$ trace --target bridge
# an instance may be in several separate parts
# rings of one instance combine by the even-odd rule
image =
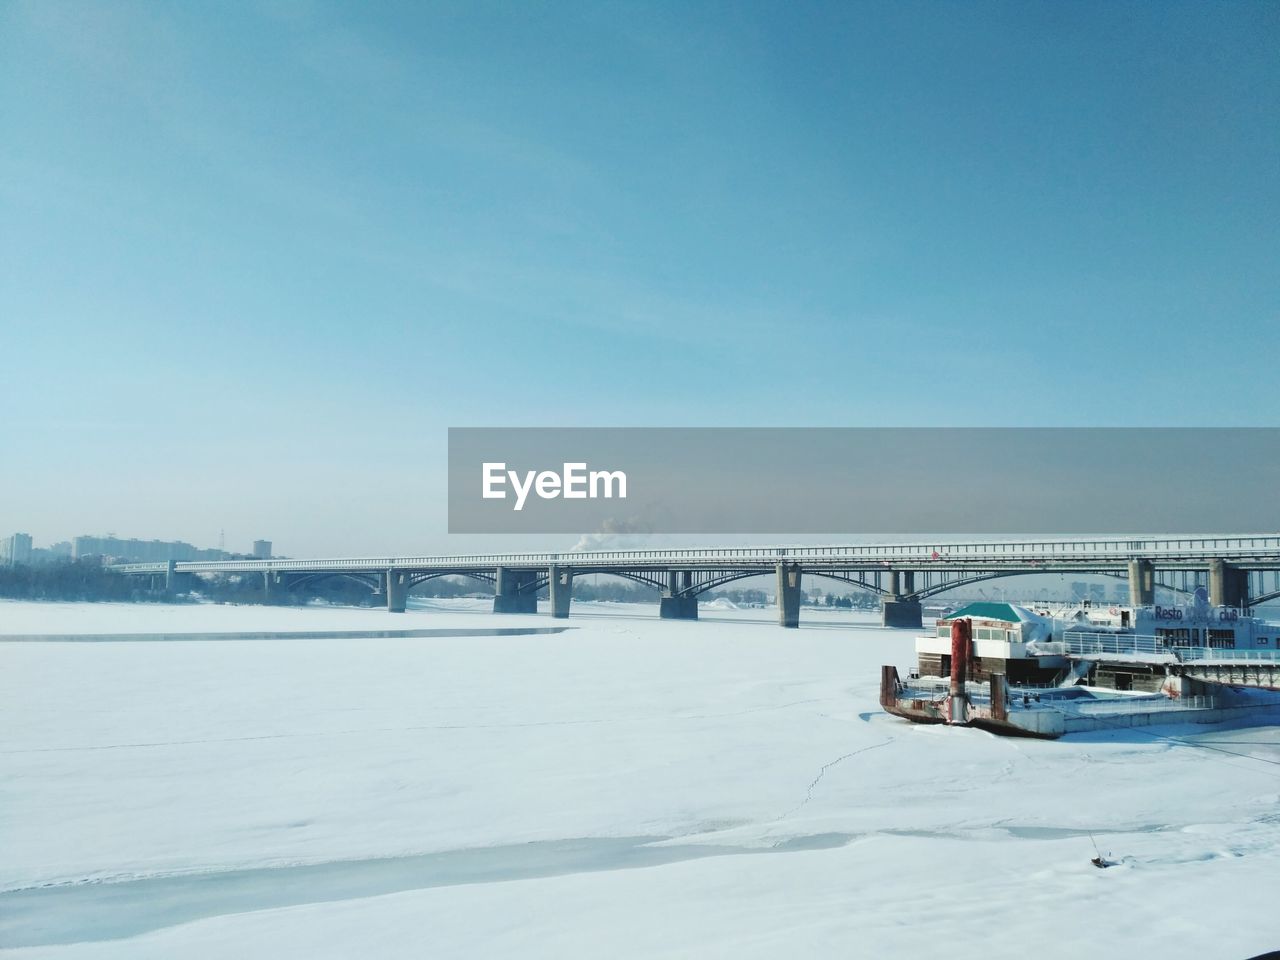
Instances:
[[[438,577],[462,575],[493,586],[495,613],[536,613],[538,592],[548,589],[552,617],[568,618],[575,575],[609,574],[660,590],[660,616],[669,619],[697,619],[699,596],[738,580],[765,575],[775,578],[781,626],[799,626],[802,577],[820,577],[865,590],[881,598],[886,626],[921,627],[923,600],[946,591],[997,578],[1035,574],[1101,574],[1128,580],[1131,603],[1136,606],[1153,604],[1157,587],[1185,593],[1207,585],[1212,603],[1244,609],[1280,597],[1280,534],[1154,539],[1048,539],[1023,541],[635,550],[585,552],[324,559],[290,559],[114,564],[110,567],[125,574],[152,577],[173,593],[192,588],[194,576],[221,574],[261,575],[268,601],[325,578],[344,577],[363,582],[384,599],[389,612],[403,612],[412,587]]]

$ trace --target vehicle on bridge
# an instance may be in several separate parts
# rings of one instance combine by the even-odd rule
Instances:
[[[1166,723],[1211,723],[1235,718],[1280,723],[1280,623],[1263,620],[1234,607],[1210,606],[1201,592],[1193,605],[1081,608],[1057,616],[1009,603],[975,602],[935,621],[935,631],[916,640],[917,667],[903,680],[893,665],[882,667],[881,704],[887,712],[911,721],[980,727],[1001,734],[1055,738],[1068,733]]]

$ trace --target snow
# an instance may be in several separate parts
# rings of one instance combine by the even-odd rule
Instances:
[[[1165,728],[1040,742],[907,723],[885,716],[876,705],[880,663],[910,664],[913,633],[882,629],[861,613],[805,609],[800,631],[776,627],[776,611],[704,608],[700,622],[659,621],[655,606],[576,604],[568,624],[537,615],[493,616],[482,599],[418,602],[408,614],[334,608],[0,603],[0,634],[143,633],[571,626],[558,635],[352,639],[0,644],[0,943],[12,957],[679,957],[874,956],[945,949],[950,956],[1247,956],[1280,946],[1273,904],[1280,861],[1280,738],[1274,728]],[[1101,871],[1090,865],[1095,842],[1119,866]]]

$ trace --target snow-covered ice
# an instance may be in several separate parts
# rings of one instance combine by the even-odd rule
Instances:
[[[804,610],[802,630],[777,628],[772,610],[704,609],[701,622],[659,621],[652,606],[576,604],[568,631],[556,635],[172,642],[0,643],[0,943],[12,957],[871,957],[943,951],[950,956],[1243,957],[1280,947],[1280,732],[1274,728],[1151,730],[1040,742],[907,723],[885,716],[876,705],[880,663],[911,663],[912,633],[882,629],[857,612]],[[548,627],[547,616],[492,616],[483,600],[419,602],[404,616],[353,609],[0,603],[1,634]],[[1094,869],[1095,844],[1120,866]]]

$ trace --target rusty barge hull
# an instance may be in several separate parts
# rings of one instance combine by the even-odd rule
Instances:
[[[999,735],[1051,740],[1059,738],[1065,732],[1041,731],[1027,729],[1009,721],[991,716],[989,711],[976,711],[970,706],[966,720],[958,723],[949,719],[949,706],[944,702],[909,699],[892,699],[881,704],[887,713],[915,723],[926,724],[945,724],[975,728]]]
[[[958,704],[951,695],[927,697],[901,683],[896,668],[888,664],[882,668],[881,707],[889,714],[916,723],[970,727],[1001,735],[1050,740],[1077,733],[1174,724],[1214,724],[1228,721],[1255,724],[1280,724],[1280,699],[1254,700],[1225,688],[1217,695],[1177,697],[1154,695],[1098,698],[1091,692],[1044,689],[1010,697],[1000,674],[992,677],[993,690],[986,684],[970,686]]]

